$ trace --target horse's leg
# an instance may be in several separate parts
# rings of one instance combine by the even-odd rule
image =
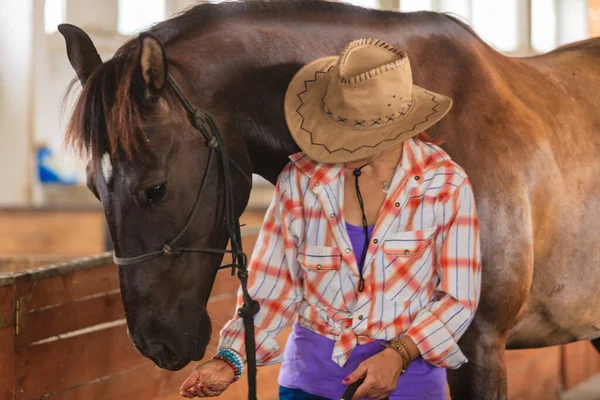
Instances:
[[[493,325],[476,317],[473,323],[459,343],[462,351],[469,361],[457,370],[448,370],[448,381],[450,388],[452,400],[507,400],[507,384],[505,358],[506,335],[498,332]]]
[[[600,351],[600,338],[596,338],[596,339],[591,340],[591,342],[599,353]]]

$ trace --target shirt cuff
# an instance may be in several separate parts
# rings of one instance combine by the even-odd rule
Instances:
[[[442,322],[429,310],[424,309],[419,312],[412,325],[405,334],[412,339],[418,348],[423,359],[433,365],[441,368],[456,369],[468,361],[460,349],[455,339]]]
[[[282,353],[279,345],[276,340],[264,332],[259,331],[255,329],[256,351],[256,356],[257,366],[265,366],[282,362]],[[244,333],[243,321],[239,319],[235,319],[228,322],[223,328],[220,333],[219,349],[231,349],[241,355],[245,362],[247,362],[246,357]]]

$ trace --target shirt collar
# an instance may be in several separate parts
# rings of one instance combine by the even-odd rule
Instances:
[[[421,175],[427,168],[444,160],[450,159],[449,155],[438,146],[424,142],[416,138],[409,138],[403,144],[403,153],[400,162],[400,167],[404,170],[407,175],[414,176]],[[343,164],[327,164],[317,162],[311,159],[303,153],[299,152],[291,155],[289,158],[296,166],[301,171],[309,177],[311,188],[316,188],[327,185],[329,182],[338,176]]]

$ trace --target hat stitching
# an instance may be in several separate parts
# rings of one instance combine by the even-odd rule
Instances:
[[[333,114],[330,109],[325,102],[322,102],[322,111],[331,117],[333,121],[341,124],[347,126],[361,126],[366,127],[362,124],[368,120],[358,120],[354,119],[349,121],[349,118],[338,115]],[[382,121],[384,124],[396,121],[395,117],[399,118],[407,114],[407,113],[412,107],[415,101],[411,100],[404,108],[400,110],[389,115],[382,117],[388,119],[383,122],[381,117],[377,119],[378,123],[373,123],[369,126],[380,125]],[[375,118],[374,118],[369,121],[375,121]],[[360,124],[356,122],[363,122]]]
[[[354,83],[362,82],[363,77],[365,80],[382,73],[398,67],[406,60],[406,53],[402,50],[396,48],[381,40],[370,38],[364,38],[353,41],[349,44],[344,51],[339,60],[339,65],[344,64],[352,49],[364,45],[374,45],[385,49],[392,52],[400,58],[387,64],[375,68],[355,76],[349,77],[340,75],[342,70],[338,68],[338,79],[342,84],[350,85]],[[385,67],[385,71],[381,69]]]
[[[436,95],[426,90],[422,91],[430,96],[431,96],[431,101],[436,104],[432,108],[432,112],[424,117],[425,119],[414,124],[412,128],[398,133],[396,136],[382,140],[374,145],[362,145],[353,150],[342,147],[331,151],[328,146],[322,143],[315,142],[313,138],[313,132],[304,127],[305,117],[300,111],[300,110],[305,103],[302,98],[302,95],[308,91],[308,84],[316,82],[319,75],[325,75],[335,68],[334,66],[330,66],[327,71],[316,71],[314,75],[314,79],[306,80],[304,82],[304,90],[300,92],[296,95],[300,103],[295,111],[300,116],[301,120],[299,129],[309,134],[310,136],[311,145],[323,147],[328,153],[332,154],[342,150],[350,153],[354,153],[364,148],[375,148],[385,142],[398,140],[397,138],[406,133],[415,131],[416,127],[428,121],[431,116],[437,114],[437,109],[440,104],[436,99]]]

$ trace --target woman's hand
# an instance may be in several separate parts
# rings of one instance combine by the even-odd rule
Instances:
[[[222,360],[211,360],[197,366],[192,372],[189,377],[185,380],[180,389],[180,394],[184,397],[188,398],[201,397],[210,397],[219,396],[233,382],[234,376],[234,369]]]
[[[343,382],[345,385],[349,385],[364,377],[364,381],[358,388],[352,400],[364,398],[375,399],[384,399],[390,396],[396,388],[398,380],[402,373],[403,360],[401,355],[390,347],[386,349],[362,362]]]

